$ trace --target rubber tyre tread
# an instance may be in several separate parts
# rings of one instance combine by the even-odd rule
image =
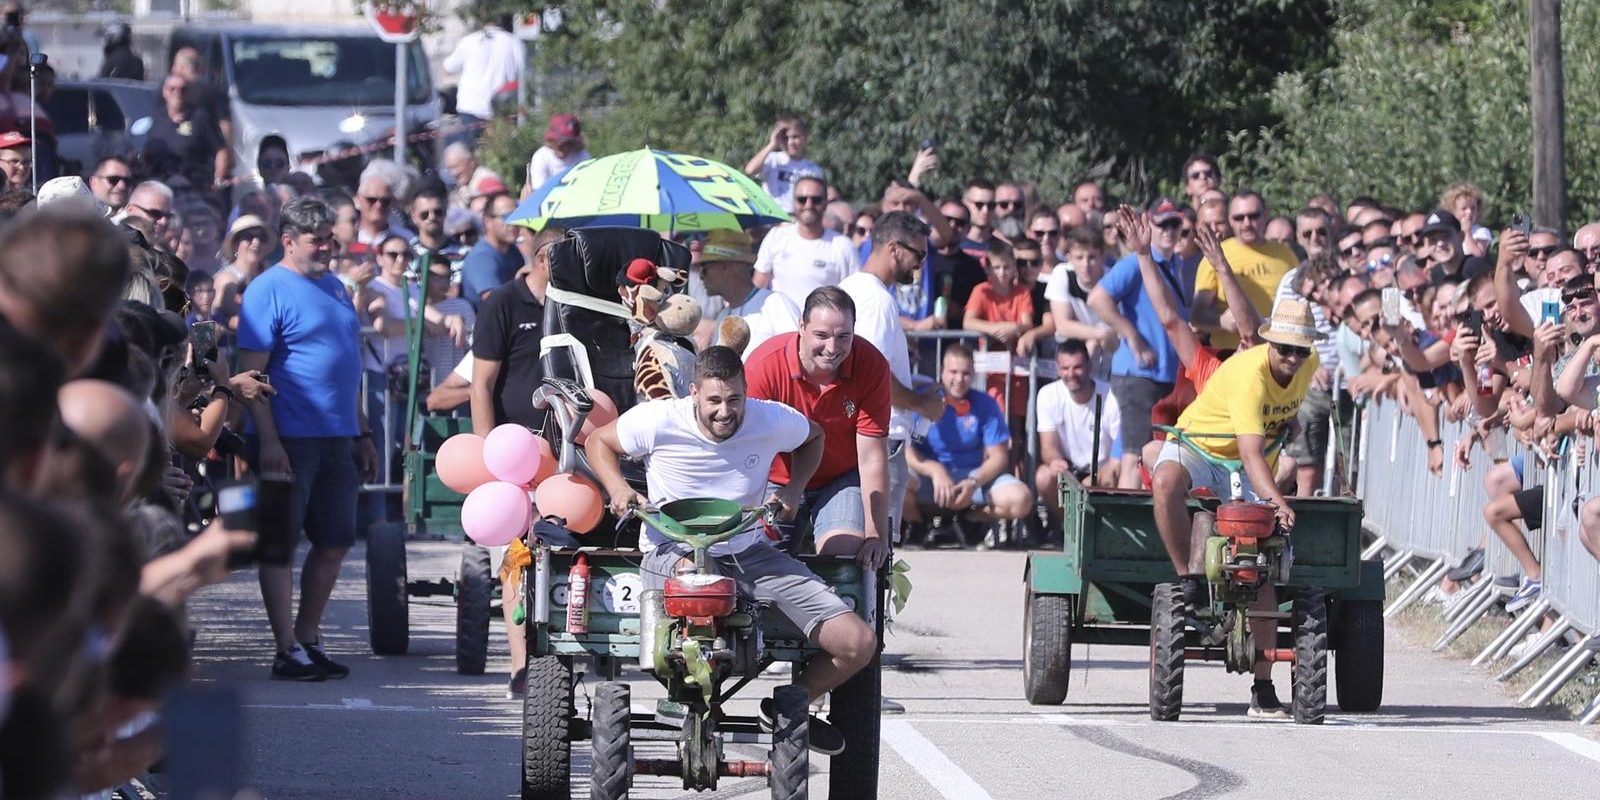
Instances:
[[[1060,705],[1068,696],[1072,661],[1071,650],[1071,633],[1073,613],[1073,597],[1064,595],[1030,595],[1026,596],[1023,651],[1025,699],[1032,705]]]
[[[804,687],[792,684],[779,687],[774,692],[775,713],[772,749],[769,753],[769,786],[773,800],[805,800],[808,796],[809,764],[809,704]]]
[[[1334,661],[1336,698],[1341,711],[1352,713],[1370,713],[1378,711],[1382,704],[1385,666],[1385,643],[1382,604],[1374,600],[1342,602],[1338,620],[1338,645]]]
[[[574,714],[572,674],[571,664],[559,656],[548,655],[529,659],[523,710],[521,800],[570,800],[571,752],[572,721]]]
[[[370,646],[374,654],[383,656],[404,655],[409,648],[409,597],[407,589],[406,530],[401,523],[378,523],[368,527],[366,549],[367,605]]]
[[[1150,716],[1153,721],[1177,721],[1182,712],[1185,657],[1185,605],[1180,584],[1164,583],[1155,586],[1152,597],[1149,691]]]
[[[1295,599],[1292,613],[1295,657],[1293,668],[1293,719],[1296,724],[1322,724],[1325,718],[1328,682],[1329,624],[1327,597],[1321,590],[1306,590]]]
[[[844,752],[830,758],[829,797],[850,798],[876,798],[878,794],[882,705],[881,651],[863,668],[831,693],[829,720],[840,732],[846,744]]]
[[[463,546],[456,596],[456,632],[455,655],[457,673],[463,675],[482,675],[486,670],[492,609],[493,580],[491,573],[491,558],[488,548],[467,541]]]
[[[631,711],[631,690],[629,684],[618,682],[607,682],[599,685],[596,690],[591,711],[592,729],[592,757],[591,800],[627,800],[631,786],[633,770],[630,733]]]

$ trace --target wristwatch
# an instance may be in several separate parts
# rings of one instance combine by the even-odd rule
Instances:
[[[1431,440],[1427,440],[1425,444],[1430,448],[1438,446],[1438,447],[1442,447],[1443,443],[1442,439],[1433,439]]]
[[[230,401],[236,400],[236,395],[229,387],[219,384],[212,387],[211,393],[213,397],[219,394],[223,396]]]

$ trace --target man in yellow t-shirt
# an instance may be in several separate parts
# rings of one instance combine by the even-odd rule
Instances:
[[[1270,501],[1284,530],[1293,529],[1295,514],[1274,481],[1277,452],[1268,453],[1268,444],[1294,422],[1319,364],[1313,346],[1324,337],[1318,332],[1308,303],[1285,299],[1258,331],[1265,343],[1238,353],[1222,363],[1198,397],[1179,418],[1176,428],[1190,434],[1232,434],[1232,439],[1195,438],[1196,444],[1214,457],[1242,462],[1242,499]],[[1201,544],[1193,544],[1186,498],[1191,489],[1206,487],[1220,499],[1231,499],[1230,473],[1175,441],[1165,442],[1152,474],[1153,496],[1157,526],[1191,609],[1209,607]],[[1287,716],[1270,683],[1271,662],[1262,660],[1256,666],[1249,712],[1251,717],[1277,718]],[[1276,619],[1252,621],[1254,639],[1269,646],[1275,641]],[[1257,607],[1270,610],[1276,608],[1276,595],[1269,584],[1261,590]]]
[[[1291,249],[1283,244],[1266,240],[1264,236],[1268,211],[1263,199],[1256,192],[1246,191],[1233,197],[1229,205],[1229,218],[1235,236],[1223,242],[1223,252],[1255,310],[1262,317],[1268,316],[1283,276],[1297,265],[1298,260]],[[1197,267],[1191,321],[1198,329],[1212,332],[1211,347],[1224,351],[1239,347],[1239,342],[1232,314],[1228,312],[1228,302],[1223,299],[1219,281],[1212,264],[1205,259]]]

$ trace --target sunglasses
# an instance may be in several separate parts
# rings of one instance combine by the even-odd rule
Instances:
[[[1028,259],[1016,258],[1016,264],[1019,269],[1037,268],[1041,263],[1040,259]]]
[[[1325,227],[1305,230],[1299,232],[1299,238],[1303,240],[1320,239],[1326,239],[1329,235],[1329,230]]]
[[[996,206],[1000,208],[1014,208],[1021,205],[1021,201],[1006,200],[1004,201],[996,201]]]
[[[1309,358],[1311,354],[1311,349],[1307,347],[1292,346],[1275,343],[1271,346],[1280,356],[1304,359]]]
[[[394,197],[382,197],[362,196],[361,199],[365,202],[372,205],[391,205],[394,201]]]
[[[1569,303],[1580,300],[1586,301],[1595,299],[1597,294],[1595,288],[1582,288],[1569,292],[1563,291],[1561,295],[1561,299],[1563,303]]]
[[[114,187],[131,182],[130,176],[116,175],[100,175],[95,177]]]
[[[287,159],[263,159],[258,162],[259,167],[267,169],[279,169],[288,167],[289,163]]]
[[[1180,237],[1191,237],[1194,233],[1194,229],[1187,225],[1180,228],[1179,233]]]
[[[851,232],[853,236],[862,236],[869,235],[871,231],[871,228],[855,225],[851,227]]]
[[[1164,230],[1169,230],[1181,229],[1183,224],[1181,220],[1168,220],[1157,224],[1158,227]]]
[[[1340,255],[1349,258],[1355,258],[1359,257],[1365,253],[1366,249],[1364,245],[1357,244],[1340,250]]]
[[[826,201],[825,196],[819,195],[794,195],[794,201],[795,205],[824,205]]]
[[[171,216],[171,212],[148,208],[137,204],[129,204],[130,206],[139,210],[143,213],[148,216],[154,221],[159,222]]]
[[[1393,259],[1391,254],[1385,254],[1377,258],[1369,261],[1366,265],[1368,271],[1370,272],[1391,266]]]
[[[379,255],[380,257],[385,259],[402,258],[406,256],[406,251],[402,250],[398,251],[381,251]]]
[[[445,213],[443,209],[422,209],[413,213],[420,219],[427,219],[442,218]]]
[[[1421,237],[1416,234],[1404,234],[1396,238],[1397,243],[1404,246],[1414,246],[1421,241]]]
[[[967,227],[971,224],[969,219],[960,217],[946,217],[948,223],[953,227]]]
[[[1234,222],[1251,221],[1258,221],[1263,215],[1261,211],[1256,211],[1231,215],[1230,219]]]
[[[926,255],[926,251],[912,246],[906,243],[899,241],[894,241],[893,244],[898,246],[903,249],[916,256],[916,260],[921,261],[925,259]]]
[[[1215,171],[1208,168],[1191,171],[1187,177],[1192,180],[1204,178],[1214,178],[1216,175]]]
[[[1553,246],[1547,246],[1535,248],[1528,249],[1528,255],[1536,259],[1545,259],[1557,252],[1560,247],[1552,245]]]
[[[1030,231],[1034,237],[1039,238],[1055,237],[1059,236],[1059,229],[1036,229]]]
[[[996,204],[994,201],[981,202],[977,201],[969,201],[969,205],[981,210],[994,208]]]

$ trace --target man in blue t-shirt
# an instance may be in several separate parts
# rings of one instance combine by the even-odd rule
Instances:
[[[1123,452],[1118,488],[1137,489],[1140,485],[1139,461],[1141,448],[1152,438],[1151,410],[1157,402],[1171,392],[1182,364],[1145,289],[1139,266],[1139,251],[1122,256],[1090,293],[1088,301],[1091,310],[1118,333],[1121,343],[1111,361],[1111,387],[1120,405]],[[1179,313],[1187,320],[1189,297],[1182,287],[1180,260],[1175,252],[1184,218],[1178,205],[1165,196],[1153,202],[1148,210],[1152,231],[1147,253],[1180,302]]]
[[[517,200],[506,194],[497,194],[490,199],[484,210],[484,236],[467,254],[462,265],[461,297],[469,302],[476,312],[490,292],[511,281],[525,261],[515,243],[519,234],[525,232],[523,228],[508,224],[505,218],[517,208]]]
[[[907,452],[910,469],[921,479],[916,494],[918,505],[948,512],[960,512],[977,506],[990,518],[1021,519],[1033,510],[1033,496],[1027,485],[1010,473],[1009,452],[1010,436],[1006,418],[996,401],[983,391],[972,392],[974,365],[973,352],[958,342],[945,347],[940,377],[946,403],[942,417],[931,424],[919,417],[915,420],[916,430],[927,429],[925,438],[918,437]]]
[[[284,260],[255,279],[243,295],[238,328],[239,367],[244,372],[259,370],[269,377],[277,395],[251,403],[252,432],[247,448],[253,471],[265,479],[292,480],[290,523],[294,531],[303,529],[312,546],[303,565],[301,604],[294,617],[291,567],[260,565],[259,577],[268,618],[278,648],[270,676],[276,680],[317,681],[347,677],[349,669],[329,658],[322,646],[320,625],[345,555],[356,538],[356,505],[361,482],[377,478],[377,455],[361,405],[360,325],[350,295],[329,268],[335,247],[332,210],[318,198],[305,197],[286,203],[280,217]]]

